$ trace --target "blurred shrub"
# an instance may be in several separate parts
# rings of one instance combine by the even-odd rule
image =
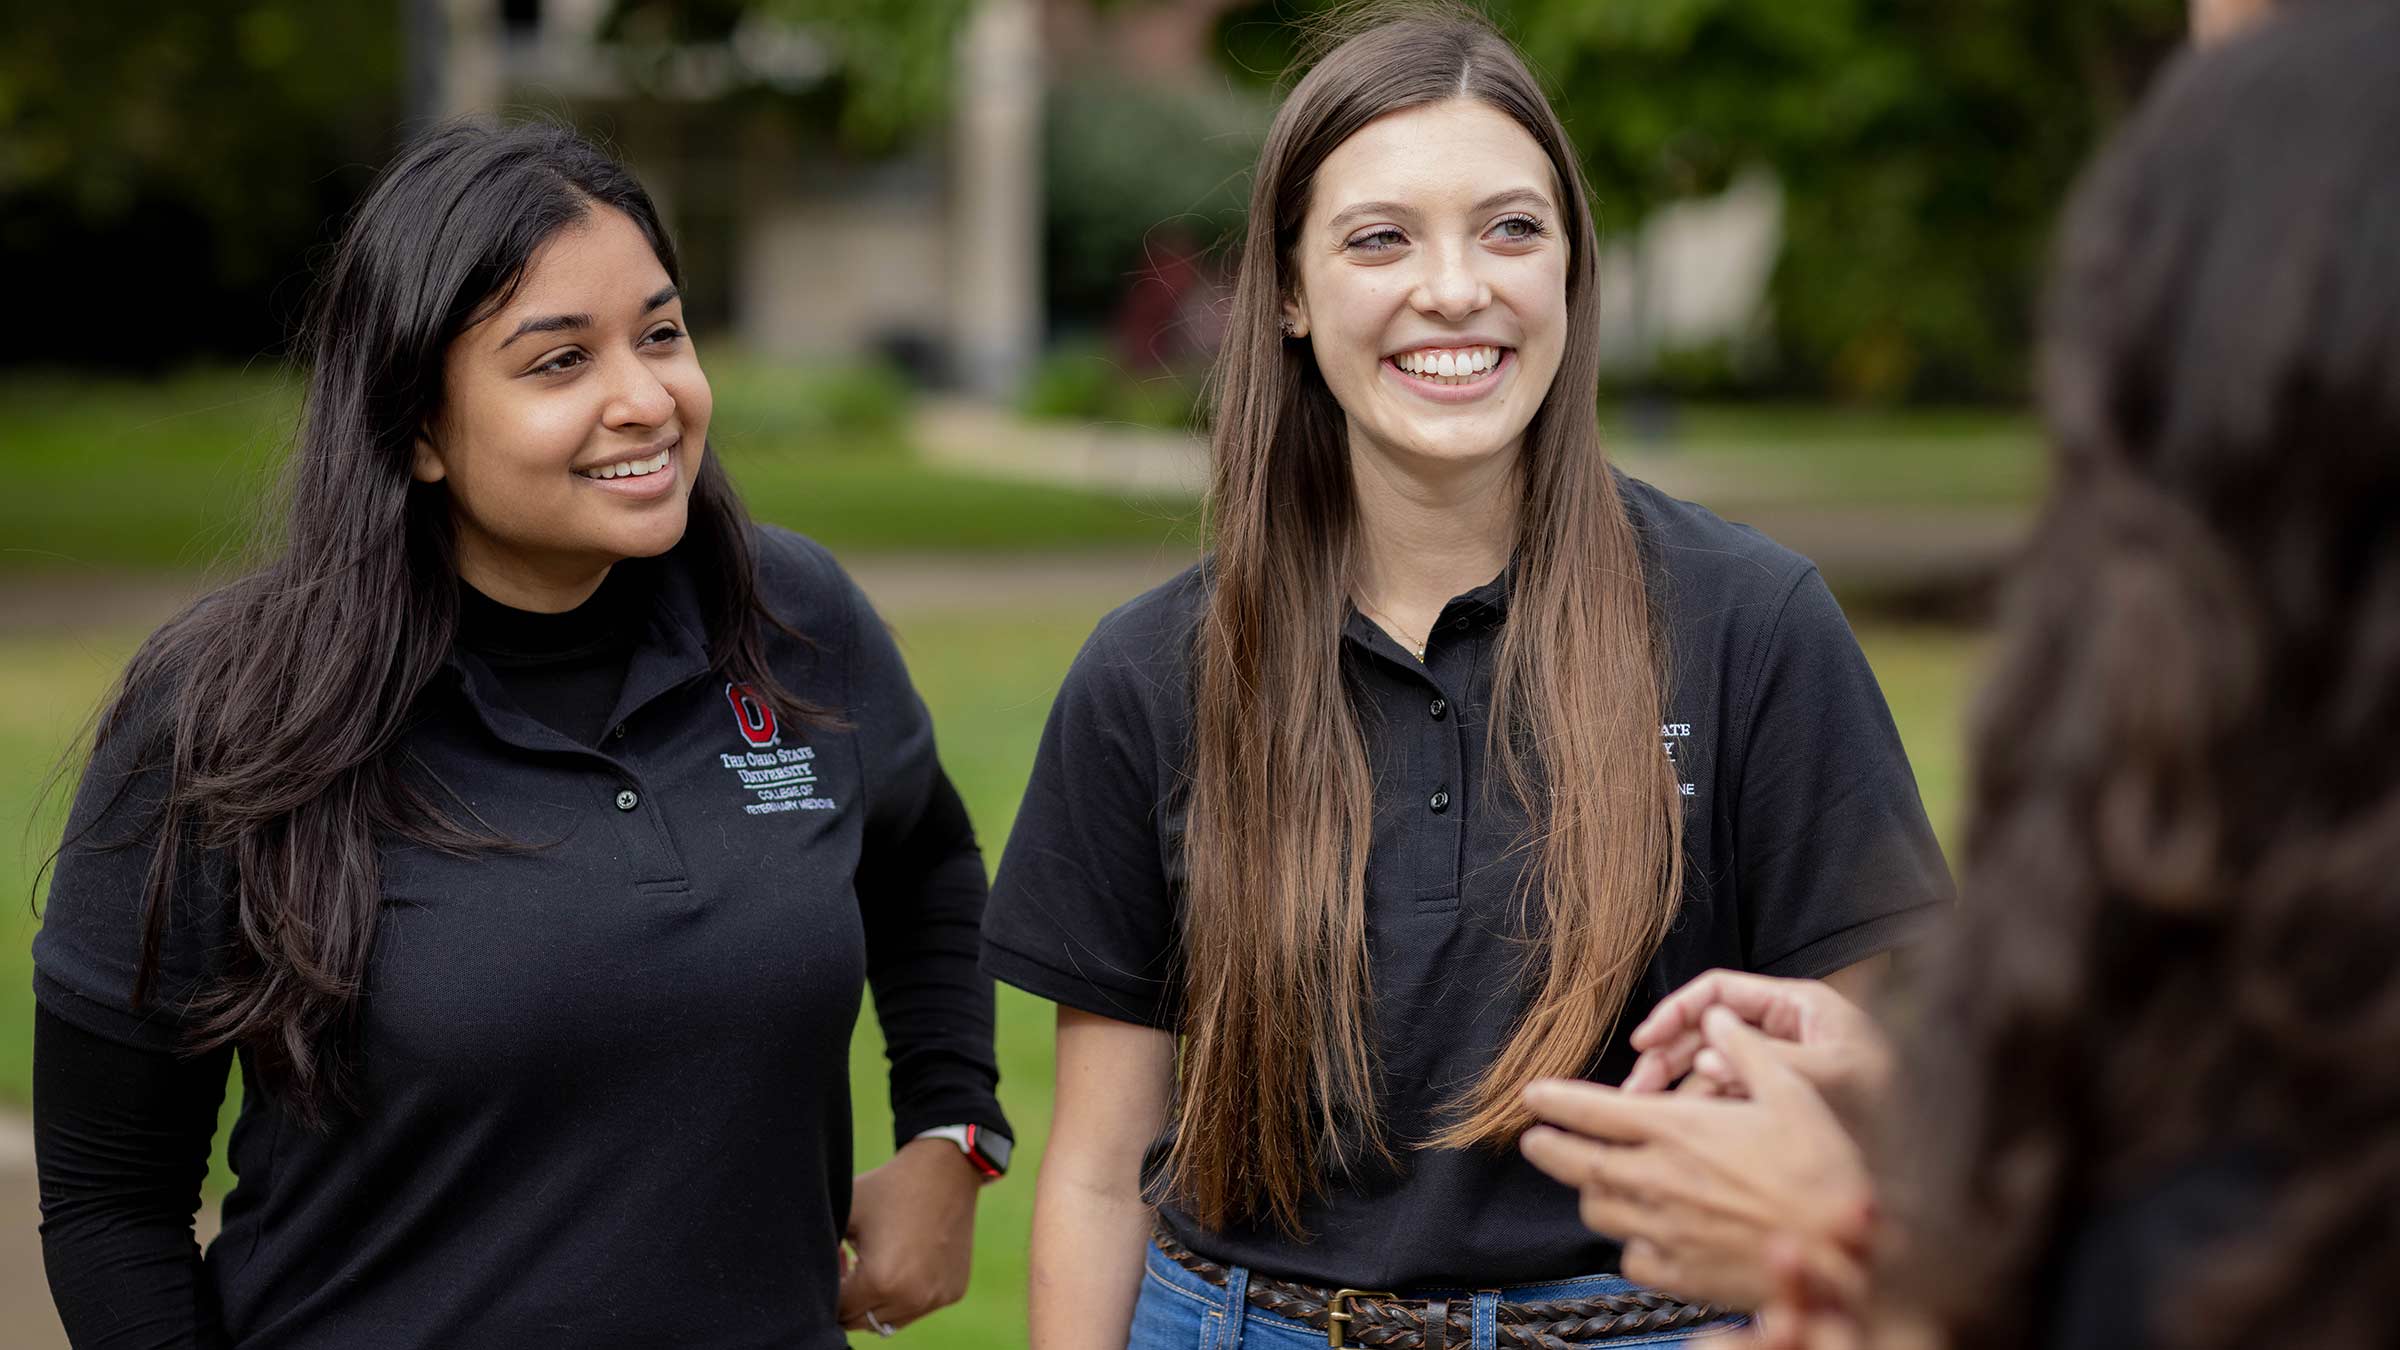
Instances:
[[[305,261],[387,153],[398,112],[401,25],[395,0],[324,5],[312,0],[192,0],[167,6],[101,2],[12,4],[0,40],[0,256],[37,264],[11,267],[11,287],[23,312],[42,316],[0,333],[0,362],[96,363],[156,370],[204,352],[245,359],[280,345],[307,287]]]
[[[1265,95],[1248,89],[1144,87],[1101,76],[1072,76],[1051,88],[1046,111],[1045,152],[1046,275],[1054,314],[1070,322],[1102,320],[1147,269],[1154,248],[1175,252],[1214,250],[1231,238],[1244,213],[1250,174],[1267,121]]]
[[[1019,407],[1027,416],[1124,423],[1175,430],[1189,430],[1199,423],[1202,379],[1197,373],[1164,372],[1142,376],[1129,371],[1099,344],[1086,341],[1063,344],[1045,355],[1028,379]]]

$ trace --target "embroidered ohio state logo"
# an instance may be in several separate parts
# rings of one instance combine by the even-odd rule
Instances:
[[[739,732],[749,746],[761,749],[776,746],[781,740],[773,708],[747,683],[729,683],[726,687],[726,695],[735,715]]]

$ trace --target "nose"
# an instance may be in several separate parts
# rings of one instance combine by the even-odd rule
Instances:
[[[1476,254],[1470,246],[1455,243],[1428,249],[1421,255],[1425,262],[1410,302],[1420,311],[1453,322],[1464,319],[1490,304],[1491,290],[1476,268]]]
[[[648,429],[663,425],[676,411],[676,399],[645,361],[629,354],[618,358],[611,376],[608,400],[602,411],[603,424],[613,429]]]

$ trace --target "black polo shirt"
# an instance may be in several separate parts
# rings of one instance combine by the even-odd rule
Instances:
[[[887,632],[830,556],[797,535],[757,532],[761,592],[802,638],[766,632],[771,665],[789,690],[843,716],[838,729],[790,726],[709,666],[698,580],[671,552],[648,587],[609,588],[646,604],[596,749],[519,705],[482,653],[463,646],[425,695],[403,747],[475,819],[529,848],[462,858],[394,842],[383,851],[383,903],[364,1006],[362,1109],[316,1134],[251,1084],[229,1148],[237,1177],[205,1273],[230,1340],[245,1347],[836,1347],[845,1343],[834,1316],[852,1170],[848,1049],[868,984],[891,1051],[896,1137],[967,1121],[1007,1132],[995,1097],[990,984],[974,967],[985,876],[972,833],[938,762],[929,720]],[[138,831],[160,785],[154,718],[106,739],[85,778],[35,950],[41,1007],[96,1037],[163,1052],[180,1044],[189,996],[220,964],[233,924],[222,860],[201,855],[186,872],[167,940],[164,993],[147,1012],[129,1010],[147,849],[107,846]]]
[[[1755,532],[1623,479],[1670,635],[1673,679],[1662,738],[1688,801],[1686,894],[1675,925],[1629,1001],[1622,1025],[1630,1028],[1663,995],[1712,967],[1822,977],[1907,940],[1953,893],[1886,704],[1839,609],[1811,564]],[[1449,602],[1434,627],[1424,665],[1354,610],[1344,630],[1343,655],[1376,781],[1375,827],[1366,872],[1374,1036],[1384,1069],[1381,1109],[1396,1141],[1430,1137],[1441,1106],[1489,1066],[1527,1000],[1516,978],[1524,813],[1486,786],[1485,740],[1494,660],[1510,605],[1505,576]],[[1192,644],[1209,583],[1203,564],[1103,619],[1071,669],[1052,712],[985,919],[984,966],[1001,979],[1068,1006],[1166,1030],[1180,1027],[1177,921]],[[1214,1259],[1329,1285],[1395,1289],[1503,1284],[1614,1270],[1617,1249],[1579,1224],[1575,1197],[1508,1150],[1409,1152],[1396,1170],[1336,1181],[1306,1212],[1307,1244],[1258,1226],[1204,1232],[1170,1204],[1162,1217],[1193,1249]],[[1590,1068],[1595,1079],[1619,1081],[1633,1058],[1618,1040]],[[1166,1147],[1161,1139],[1149,1158],[1154,1181]]]

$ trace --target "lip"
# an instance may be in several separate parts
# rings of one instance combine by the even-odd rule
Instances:
[[[1394,383],[1411,395],[1436,403],[1455,404],[1472,402],[1491,394],[1513,368],[1517,359],[1515,349],[1489,340],[1465,339],[1448,346],[1495,346],[1501,348],[1500,360],[1490,369],[1470,382],[1454,384],[1436,384],[1401,369],[1395,362],[1398,355],[1425,349],[1422,345],[1403,348],[1379,362],[1384,380]]]
[[[637,450],[576,468],[571,475],[586,486],[633,500],[646,500],[664,496],[674,488],[681,472],[680,436],[674,436]],[[599,479],[585,477],[585,471],[654,457],[663,450],[669,452],[667,464],[661,469],[646,475]]]

